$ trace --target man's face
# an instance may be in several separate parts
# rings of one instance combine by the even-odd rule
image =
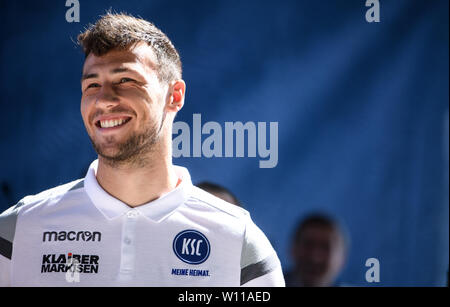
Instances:
[[[333,283],[335,278],[342,268],[344,261],[345,253],[342,238],[338,235],[336,230],[322,225],[309,225],[303,231],[297,243],[293,248],[293,257],[296,264],[297,273],[302,283],[306,286],[329,286]]]
[[[90,54],[84,63],[82,80],[81,85],[82,89],[81,112],[86,129],[97,153],[111,163],[118,162],[137,162],[142,158],[143,154],[149,152],[159,140],[162,127],[165,117],[165,108],[168,86],[159,81],[156,66],[157,60],[152,48],[143,42],[128,50],[120,51],[111,51],[100,57]]]

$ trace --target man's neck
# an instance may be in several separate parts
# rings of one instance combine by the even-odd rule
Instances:
[[[176,187],[178,179],[171,161],[171,159],[155,159],[155,157],[146,163],[145,166],[125,165],[112,166],[105,161],[103,157],[99,157],[98,167],[96,177],[98,182],[103,189],[111,195],[131,207],[136,207],[156,199],[172,190]]]

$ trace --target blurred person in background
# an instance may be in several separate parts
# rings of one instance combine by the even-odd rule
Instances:
[[[336,220],[324,214],[312,214],[301,220],[295,230],[290,250],[290,254],[293,261],[294,268],[285,275],[286,286],[291,287],[327,287],[340,286],[336,279],[342,270],[345,263],[348,252],[348,240],[343,230]]]
[[[239,200],[237,198],[231,191],[224,187],[220,185],[210,182],[206,181],[205,181],[198,183],[196,186],[201,189],[207,192],[212,194],[217,197],[225,201],[240,207],[243,207]]]

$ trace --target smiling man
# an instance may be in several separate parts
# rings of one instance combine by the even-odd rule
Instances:
[[[108,13],[78,37],[86,57],[81,78],[81,113],[87,132],[98,155],[98,159],[92,162],[85,178],[27,197],[0,215],[0,286],[196,286],[285,286],[279,259],[266,237],[252,221],[247,211],[213,196],[193,186],[187,169],[172,165],[172,124],[177,113],[183,106],[186,89],[179,54],[165,34],[149,22],[126,15]]]

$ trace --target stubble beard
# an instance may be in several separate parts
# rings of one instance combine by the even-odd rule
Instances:
[[[115,145],[116,149],[114,154],[107,153],[105,147],[95,142],[91,136],[90,138],[94,148],[98,155],[103,158],[103,161],[109,166],[113,168],[117,168],[125,166],[141,168],[147,166],[150,162],[151,151],[152,152],[156,151],[156,147],[160,140],[161,132],[164,122],[166,113],[164,113],[159,125],[154,124],[149,126],[142,132],[133,132],[126,141]],[[114,136],[106,137],[106,143],[112,143],[116,142]]]

